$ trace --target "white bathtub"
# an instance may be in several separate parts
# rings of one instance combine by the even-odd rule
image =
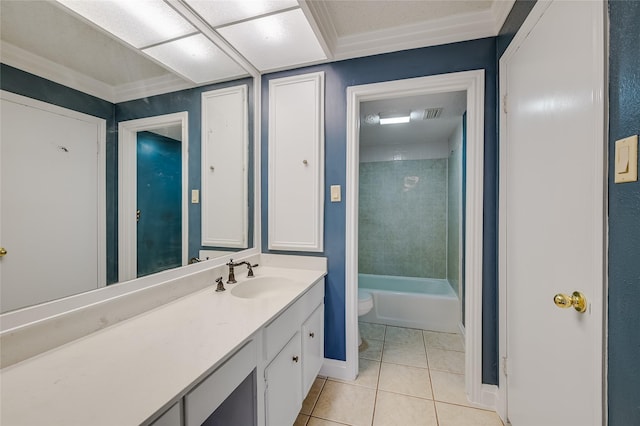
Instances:
[[[369,292],[373,295],[374,307],[369,313],[358,319],[362,321],[404,327],[452,333],[459,332],[460,312],[460,303],[457,296],[446,279],[436,279],[359,274],[358,288]]]

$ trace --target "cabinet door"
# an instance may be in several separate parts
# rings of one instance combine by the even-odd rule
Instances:
[[[293,424],[302,405],[302,397],[300,385],[301,381],[301,337],[299,331],[294,336],[274,359],[265,370],[266,390],[265,400],[266,412],[266,426],[280,426]]]
[[[269,249],[322,252],[323,248],[324,170],[324,72],[271,80],[269,86],[269,132],[268,136],[269,154],[268,208],[269,217],[268,228]]]
[[[248,130],[247,85],[206,92],[202,94],[202,195],[201,199],[202,211],[202,246],[248,248]]]
[[[324,361],[324,304],[321,304],[304,323],[302,329],[302,356],[303,367],[302,380],[302,391],[303,397],[307,395],[315,379],[321,368]]]

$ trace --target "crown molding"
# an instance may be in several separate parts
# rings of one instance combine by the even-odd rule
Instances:
[[[494,29],[495,31],[495,35],[498,35],[516,0],[494,0],[492,5],[491,10],[493,14],[495,23]]]
[[[338,38],[334,53],[335,59],[345,59],[372,55],[410,49],[444,44],[495,36],[495,21],[493,11],[490,9],[482,12],[452,16],[431,21],[411,24],[387,29]]]
[[[299,0],[299,4],[302,10],[310,24],[326,55],[329,60],[333,60],[333,53],[335,50],[338,38],[336,29],[332,21],[328,10],[326,6],[325,2],[309,2],[306,0]]]
[[[485,11],[447,17],[431,21],[411,24],[375,31],[347,36],[339,37],[325,2],[315,1],[299,0],[302,9],[314,28],[317,27],[319,31],[318,38],[324,41],[329,51],[329,58],[336,60],[345,59],[450,43],[494,36],[498,34],[515,1],[516,0],[495,0],[490,8]]]
[[[9,43],[2,41],[0,45],[1,47],[1,62],[37,76],[105,100],[111,102],[115,102],[115,95],[113,87],[76,71],[29,52]]]
[[[162,94],[186,89],[196,87],[197,85],[187,81],[173,74],[166,74],[166,75],[133,82],[121,85],[114,86],[114,103],[124,102],[128,101]]]

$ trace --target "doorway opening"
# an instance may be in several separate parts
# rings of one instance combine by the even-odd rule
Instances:
[[[346,203],[347,216],[346,223],[346,351],[345,376],[354,378],[358,372],[358,273],[359,245],[358,241],[360,148],[361,126],[360,120],[363,103],[427,95],[435,95],[452,92],[464,92],[466,96],[466,158],[464,170],[466,191],[464,202],[466,209],[464,217],[465,239],[464,247],[465,301],[462,309],[465,319],[464,336],[465,348],[464,365],[466,393],[472,402],[491,408],[495,407],[496,386],[482,385],[482,260],[483,186],[484,120],[484,70],[479,70],[348,87],[347,95],[347,164]],[[414,182],[410,178],[409,187]]]
[[[188,112],[182,112],[127,121],[119,123],[119,135],[118,150],[119,154],[118,231],[118,259],[119,281],[125,281],[167,269],[187,264],[188,252]],[[163,241],[153,241],[153,227],[162,227]],[[166,199],[167,209],[161,211],[159,195]],[[153,186],[159,187],[158,194],[151,190]],[[173,237],[167,237],[167,233],[171,228]],[[164,241],[166,236],[170,241]]]

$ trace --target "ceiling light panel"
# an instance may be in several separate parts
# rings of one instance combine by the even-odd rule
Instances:
[[[248,73],[202,34],[198,34],[151,47],[142,51],[197,84],[244,76]]]
[[[133,46],[139,48],[159,43],[196,32],[195,28],[162,0],[120,0],[98,1],[76,0],[56,0],[78,14]]]
[[[211,26],[216,27],[234,22],[240,21],[281,10],[298,6],[297,0],[185,0],[202,18],[204,18]]]
[[[217,31],[260,71],[266,71],[328,59],[327,58],[304,14],[300,9],[296,9],[220,28]]]

